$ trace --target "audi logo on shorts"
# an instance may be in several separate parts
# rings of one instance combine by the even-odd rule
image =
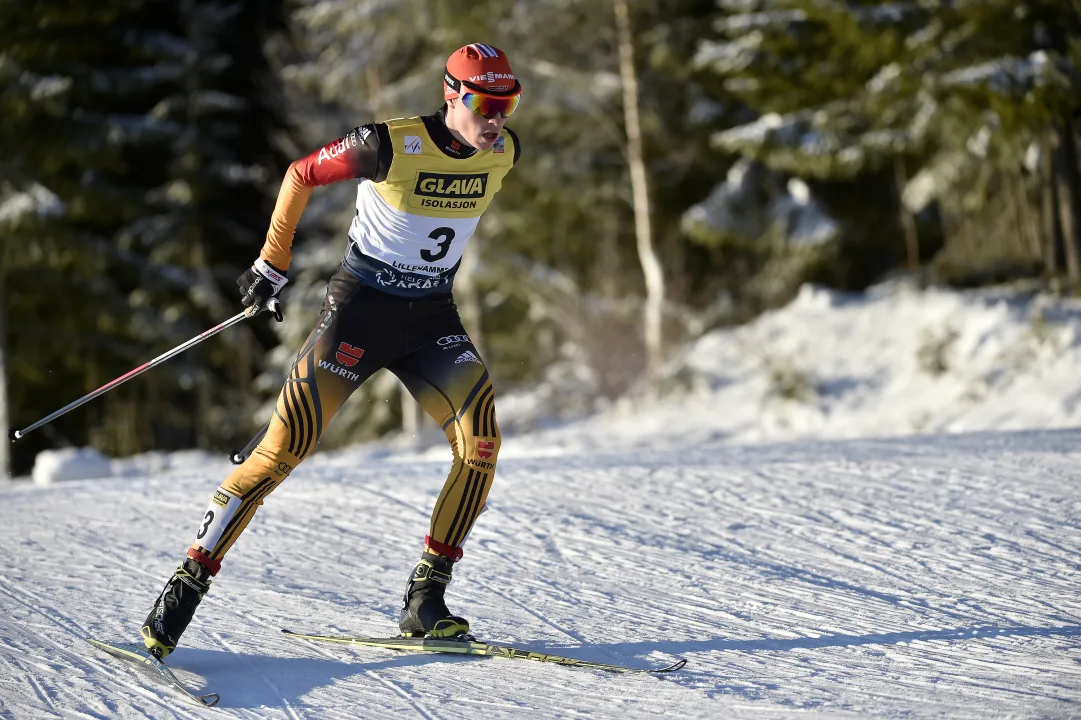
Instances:
[[[451,335],[440,338],[437,342],[438,346],[447,347],[463,343],[467,343],[471,342],[469,336],[462,334],[464,335]]]

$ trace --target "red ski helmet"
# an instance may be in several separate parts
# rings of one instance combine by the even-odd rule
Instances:
[[[472,43],[457,50],[447,59],[444,81],[444,99],[456,98],[468,91],[498,97],[512,97],[521,94],[521,85],[515,76],[505,53],[490,45],[479,43]]]

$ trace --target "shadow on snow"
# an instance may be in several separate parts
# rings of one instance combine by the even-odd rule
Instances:
[[[313,690],[374,671],[438,663],[464,663],[482,660],[507,664],[506,671],[516,663],[525,665],[526,661],[434,654],[399,654],[389,659],[372,662],[300,657],[277,657],[212,650],[185,648],[177,651],[170,664],[181,673],[194,673],[206,679],[206,690],[222,692],[221,708],[257,708],[277,704],[304,705],[300,698]],[[592,643],[578,646],[544,641],[508,644],[590,660],[610,662],[613,656],[638,657],[661,653],[673,658],[711,652],[754,653],[938,641],[957,641],[1005,637],[1081,637],[1081,624],[1047,627],[1009,626],[956,627],[939,630],[858,634],[832,634],[815,637],[741,640],[714,638],[686,640]],[[703,674],[695,673],[695,660],[690,656],[687,670],[668,677],[676,678],[686,673],[695,674],[700,682]],[[579,673],[600,672],[581,668],[566,668],[560,671]],[[630,663],[645,668],[648,660]],[[732,687],[733,692],[745,693],[747,689]],[[385,655],[386,651],[373,650],[373,655]],[[244,683],[231,682],[243,675]],[[361,676],[359,682],[370,682]]]
[[[341,683],[370,683],[374,693],[384,688],[364,674],[369,672],[424,664],[435,659],[451,662],[462,662],[470,659],[455,656],[403,655],[376,662],[352,661],[345,659],[273,656],[205,649],[180,648],[169,658],[169,665],[196,693],[217,692],[222,696],[218,708],[250,709],[289,705],[302,707],[306,704],[301,698],[311,691]]]
[[[779,652],[795,650],[872,645],[893,645],[912,642],[949,641],[1006,637],[1081,637],[1081,624],[1045,627],[1021,626],[994,626],[949,628],[941,630],[856,634],[830,634],[814,637],[743,640],[712,638],[693,640],[645,641],[590,645],[589,648],[630,655],[645,655],[655,651],[682,657],[686,653],[718,651],[745,652]],[[688,669],[693,669],[693,659],[688,665]],[[552,651],[558,646],[551,645]]]

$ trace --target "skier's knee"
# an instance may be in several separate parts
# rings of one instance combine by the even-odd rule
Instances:
[[[466,465],[476,469],[489,471],[494,470],[501,443],[500,435],[496,432],[486,436],[472,436],[467,439],[463,455]]]

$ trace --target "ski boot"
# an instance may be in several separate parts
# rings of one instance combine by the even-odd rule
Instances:
[[[161,659],[167,657],[175,648],[182,634],[190,622],[202,598],[211,585],[210,570],[191,558],[186,558],[174,573],[157,599],[140,632],[148,651]]]
[[[451,560],[440,555],[425,552],[411,574],[403,602],[399,625],[403,637],[428,637],[446,639],[463,637],[468,638],[469,624],[467,620],[451,614],[444,601],[446,586],[450,583],[453,564]]]

